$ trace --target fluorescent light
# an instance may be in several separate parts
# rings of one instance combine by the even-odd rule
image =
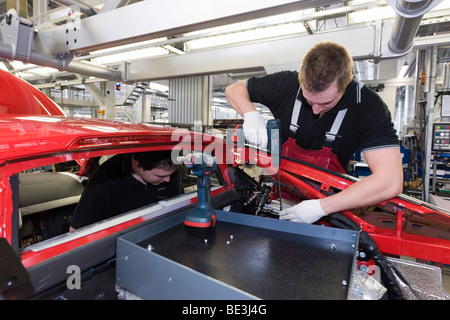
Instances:
[[[110,48],[103,49],[90,52],[91,55],[104,54],[102,55],[120,53],[127,50],[142,49],[146,47],[147,46],[151,46],[152,43],[163,41],[168,39],[164,37],[162,38],[161,38],[150,40],[134,43],[118,46]]]
[[[154,82],[150,82],[149,89],[161,92],[168,92],[169,88],[168,86],[160,84]]]
[[[229,44],[242,42],[246,42],[256,40],[293,34],[304,32],[307,32],[302,23],[289,23],[286,24],[246,31],[241,32],[222,35],[214,36],[202,39],[194,40],[186,42],[186,47],[190,50],[200,49],[205,48]]]
[[[185,52],[174,47],[170,45],[165,45],[162,47],[170,51],[171,52],[181,55],[186,54]]]
[[[168,50],[160,47],[156,47],[152,48],[149,48],[129,51],[125,51],[125,52],[108,55],[103,56],[92,59],[92,63],[93,62],[104,65],[117,62],[133,60],[144,58],[153,57],[162,55],[166,55],[170,52]]]
[[[378,19],[383,19],[394,18],[396,12],[389,6],[383,6],[385,7],[372,8],[364,10],[353,12],[348,14],[348,18],[349,24],[368,23],[366,22],[374,21]]]
[[[241,32],[245,30],[260,28],[265,26],[269,26],[291,23],[300,20],[303,15],[311,14],[315,12],[315,8],[292,12],[291,12],[273,16],[251,20],[231,24],[223,26],[199,30],[190,32],[185,34],[185,36],[189,36],[208,33],[217,35],[235,32]]]

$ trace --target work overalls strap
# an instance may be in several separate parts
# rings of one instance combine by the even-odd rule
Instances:
[[[304,149],[298,146],[295,141],[295,137],[298,129],[298,121],[302,105],[301,101],[298,97],[300,92],[299,88],[295,101],[291,118],[291,123],[289,129],[290,131],[288,140],[283,144],[282,151],[282,155],[288,157],[306,162],[315,165],[337,172],[346,173],[346,171],[340,163],[336,155],[331,151],[333,142],[334,142],[347,111],[347,109],[340,110],[337,115],[329,132],[325,132],[325,143],[321,150],[310,150]]]

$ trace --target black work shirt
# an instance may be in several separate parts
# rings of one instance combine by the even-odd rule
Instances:
[[[96,170],[90,179],[82,195],[72,218],[71,226],[76,229],[141,207],[184,193],[181,181],[179,170],[177,170],[172,174],[168,183],[162,183],[156,186],[149,184],[144,184],[134,178],[131,173],[130,161],[131,155],[116,155],[105,162]]]
[[[394,129],[389,110],[378,94],[369,88],[360,84],[356,80],[352,80],[348,86],[342,98],[335,107],[321,116],[314,115],[312,108],[304,98],[300,89],[299,98],[303,103],[297,124],[299,128],[295,137],[297,144],[304,149],[313,150],[320,150],[325,144],[325,133],[330,130],[338,111],[347,108],[348,109],[332,148],[333,153],[336,154],[342,166],[346,168],[349,161],[357,149],[361,148],[362,152],[384,148],[399,148],[399,140]],[[252,102],[259,103],[268,107],[276,119],[280,119],[281,129],[281,139],[283,144],[288,138],[294,104],[299,90],[298,72],[284,71],[261,77],[254,77],[247,80],[247,88]]]

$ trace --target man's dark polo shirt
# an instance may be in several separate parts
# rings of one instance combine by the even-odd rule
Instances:
[[[394,129],[389,110],[378,94],[366,86],[363,86],[355,80],[352,80],[341,99],[335,107],[320,117],[313,114],[311,107],[303,97],[300,90],[299,97],[302,101],[302,109],[297,123],[299,128],[295,137],[297,144],[304,149],[313,150],[318,150],[323,147],[325,140],[325,133],[330,130],[338,111],[347,108],[347,112],[343,121],[332,149],[333,153],[337,155],[339,160],[343,167],[347,167],[348,162],[359,147],[363,152],[373,150],[387,148],[399,148],[399,140]],[[284,143],[289,135],[289,129],[294,103],[299,89],[298,72],[284,71],[261,77],[254,77],[247,80],[247,88],[252,102],[256,102],[268,107],[276,119],[280,119],[281,127],[281,139]]]

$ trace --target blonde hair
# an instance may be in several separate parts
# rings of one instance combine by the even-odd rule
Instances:
[[[298,77],[300,85],[307,90],[315,93],[324,91],[332,84],[336,81],[339,91],[344,92],[352,77],[353,59],[346,48],[338,44],[328,41],[324,41],[316,44],[307,52],[302,61]]]

